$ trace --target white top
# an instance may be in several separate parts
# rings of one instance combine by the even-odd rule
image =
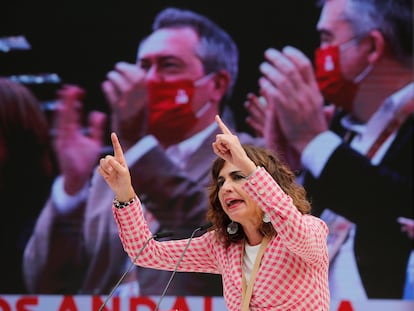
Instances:
[[[243,260],[243,271],[245,276],[246,282],[246,284],[248,284],[250,279],[251,274],[255,261],[256,258],[261,245],[261,243],[257,245],[252,246],[245,242],[245,250]]]

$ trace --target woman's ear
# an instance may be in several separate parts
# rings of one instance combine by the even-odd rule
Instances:
[[[367,40],[369,40],[370,47],[368,59],[371,64],[372,64],[376,63],[379,59],[383,57],[386,52],[386,44],[383,35],[380,31],[376,30],[371,30],[373,31],[370,31],[366,39]]]

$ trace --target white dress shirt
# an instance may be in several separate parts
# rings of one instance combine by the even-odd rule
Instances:
[[[351,148],[362,154],[366,154],[371,147],[385,128],[395,116],[399,109],[401,109],[408,101],[414,97],[414,81],[388,97],[365,125],[354,121],[349,115],[341,120],[343,127],[349,130],[357,133],[350,143]],[[329,282],[332,299],[366,299],[367,297],[358,271],[354,253],[354,240],[356,225],[352,224],[347,238],[335,258],[330,267]],[[316,178],[318,178],[330,157],[335,150],[342,142],[342,138],[331,131],[327,131],[320,134],[313,140],[308,145],[302,154],[301,160],[304,167]],[[378,165],[382,160],[389,147],[395,138],[398,129],[391,133],[370,160],[373,165]]]

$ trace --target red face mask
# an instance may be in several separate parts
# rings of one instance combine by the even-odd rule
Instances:
[[[149,106],[149,117],[148,132],[162,141],[174,141],[176,137],[181,135],[187,132],[196,124],[198,117],[193,110],[193,98],[195,90],[195,84],[199,84],[201,79],[195,82],[192,80],[182,80],[171,82],[164,82],[166,81],[156,82],[152,81],[147,83]]]
[[[349,112],[351,111],[354,99],[358,88],[358,84],[343,77],[340,71],[340,51],[339,46],[329,46],[329,47],[317,49],[315,53],[315,72],[318,85],[321,92],[325,99]]]

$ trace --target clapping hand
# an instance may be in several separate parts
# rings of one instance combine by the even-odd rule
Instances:
[[[95,111],[90,112],[88,116],[87,133],[82,124],[82,102],[84,94],[84,90],[75,85],[65,85],[58,91],[58,105],[56,109],[54,117],[55,126],[54,145],[61,173],[64,178],[64,186],[65,192],[71,195],[75,194],[82,189],[89,179],[94,169],[101,154],[103,143],[103,135],[107,117],[103,112]]]
[[[148,115],[148,109],[147,94],[145,82],[145,71],[135,64],[120,62],[107,74],[107,79],[102,84],[102,90],[111,108],[112,131],[116,132],[118,138],[123,144],[125,150],[129,148],[145,135],[146,131]]]
[[[411,239],[414,239],[414,219],[410,218],[402,217],[398,217],[397,221],[401,226],[401,230],[402,232],[406,232],[407,236]]]

